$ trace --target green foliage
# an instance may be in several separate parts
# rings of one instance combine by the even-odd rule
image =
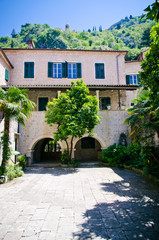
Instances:
[[[13,180],[15,178],[19,177],[23,175],[23,172],[21,167],[17,165],[8,165],[8,166],[7,170],[6,175],[8,179],[9,180]]]
[[[10,157],[9,140],[9,138],[10,120],[14,117],[15,120],[24,125],[24,120],[26,119],[27,120],[31,112],[34,108],[35,104],[31,101],[28,98],[27,94],[27,90],[23,89],[21,90],[15,87],[10,87],[7,91],[3,90],[0,86],[0,111],[3,113],[4,117],[4,131],[1,140],[3,146],[2,159],[2,164],[3,174],[7,173],[6,172],[6,169],[8,165]]]
[[[146,20],[146,18],[140,19],[140,17],[132,17],[123,19],[109,28],[108,30],[103,30],[101,24],[99,27],[99,31],[96,30],[96,27],[93,27],[93,31],[90,30],[81,32],[75,31],[65,31],[57,28],[53,29],[47,24],[31,24],[27,23],[21,26],[21,30],[19,34],[18,33],[14,39],[8,36],[0,38],[0,43],[2,48],[11,48],[9,47],[18,48],[27,48],[27,40],[31,38],[34,42],[36,48],[41,48],[64,49],[101,49],[105,50],[106,46],[109,46],[110,50],[112,49],[119,50],[134,50],[134,54],[130,53],[128,56],[128,60],[133,60],[137,58],[141,51],[143,51],[143,47],[149,47],[150,42],[149,39],[149,30],[155,23],[154,21]]]
[[[106,149],[102,151],[101,158],[102,158],[102,162],[107,163],[114,165],[120,166],[120,167],[125,165],[128,166],[137,168],[143,170],[145,174],[152,174],[157,177],[158,177],[159,171],[159,161],[157,160],[158,152],[159,150],[149,146],[142,146],[136,143],[132,143],[126,147],[118,144],[114,144],[110,146]]]
[[[159,111],[158,107],[159,99],[159,86],[158,82],[159,70],[159,24],[152,28],[151,35],[151,40],[152,40],[149,51],[145,55],[145,60],[141,64],[141,69],[140,76],[141,82],[144,88],[140,90],[138,94],[138,98],[134,102],[134,106],[128,109],[127,110],[130,116],[124,122],[128,123],[132,130],[132,133],[134,133],[134,141],[143,142],[148,144],[150,142],[150,138],[152,138],[156,131],[159,137]]]
[[[63,164],[67,164],[68,154],[69,154],[67,150],[63,150],[65,151],[61,154],[61,163]]]
[[[107,163],[121,165],[119,164],[124,164],[125,160],[126,147],[124,146],[122,146],[118,144],[114,144],[110,146],[106,149],[102,151],[101,157],[103,162]]]
[[[53,99],[53,101],[47,104],[47,109],[45,117],[46,117],[46,122],[50,125],[57,124],[57,130],[54,134],[54,139],[57,143],[60,140],[66,142],[68,154],[69,155],[68,160],[72,159],[71,158],[73,139],[77,137],[80,138],[86,133],[92,134],[94,128],[100,121],[98,105],[98,101],[96,97],[89,95],[89,90],[83,80],[77,80],[75,84],[73,81],[71,89],[66,91],[66,93],[62,93],[57,99]]]
[[[145,9],[143,10],[146,12],[148,12],[142,16],[142,18],[146,16],[146,19],[154,19],[157,23],[159,20],[159,1],[157,0],[152,4],[150,5]]]
[[[22,156],[18,156],[18,165],[22,168],[23,172],[26,168],[28,161],[28,157],[25,155],[20,155]]]

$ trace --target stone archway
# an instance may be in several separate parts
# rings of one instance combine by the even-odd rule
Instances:
[[[51,138],[42,138],[44,139],[40,139],[35,145],[33,151],[33,163],[42,162],[47,162],[54,163],[60,160],[61,152],[61,148],[59,144],[57,143],[53,143],[53,139]]]
[[[76,145],[75,146],[75,153],[74,155],[77,160],[81,162],[90,161],[96,161],[100,160],[101,148],[101,144],[95,138],[91,137],[84,137],[77,141]]]

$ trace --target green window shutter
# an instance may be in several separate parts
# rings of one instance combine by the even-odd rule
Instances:
[[[68,64],[69,63],[65,62],[63,63],[62,64],[62,78],[67,78],[68,76]]]
[[[100,64],[100,78],[103,79],[105,78],[104,69],[104,64]]]
[[[95,63],[95,75],[96,79],[97,79],[101,78],[99,76],[99,64],[97,63]]]
[[[48,102],[48,97],[40,97],[38,100],[38,111],[45,111],[46,110],[46,106]]]
[[[34,78],[34,62],[25,62],[24,65],[24,78]]]
[[[29,76],[29,71],[28,73],[29,69],[28,71],[29,67],[29,63],[27,62],[25,62],[24,65],[24,78],[28,78]]]
[[[81,78],[82,77],[81,72],[81,63],[78,63],[76,64],[77,68],[77,78]]]
[[[30,62],[30,78],[34,78],[34,62]]]
[[[130,75],[126,75],[126,84],[130,84]]]
[[[105,78],[104,67],[104,63],[95,63],[95,75],[96,79],[104,79]]]
[[[52,62],[48,62],[48,77],[51,77],[52,79],[53,75],[53,63]]]
[[[139,77],[139,73],[137,76],[137,79],[139,87],[142,87],[141,79]]]
[[[5,80],[8,81],[9,79],[9,70],[7,69],[5,69]]]

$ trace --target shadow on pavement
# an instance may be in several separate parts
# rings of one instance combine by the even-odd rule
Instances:
[[[123,170],[112,168],[112,169],[119,177],[121,179],[113,182],[108,181],[100,183],[101,187],[104,192],[105,202],[100,203],[95,205],[93,208],[86,211],[83,216],[87,220],[78,226],[80,230],[73,233],[74,239],[78,239],[82,240],[89,239],[110,239],[114,240],[119,239],[126,240],[137,239],[155,240],[159,239],[159,190],[158,186],[146,180],[142,176],[127,170]]]
[[[78,169],[76,168],[66,168],[58,167],[52,168],[36,167],[28,167],[25,172],[25,174],[49,174],[55,176],[65,175],[77,173],[78,171]]]

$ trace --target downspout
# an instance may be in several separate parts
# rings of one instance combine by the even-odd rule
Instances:
[[[116,57],[117,73],[117,77],[118,85],[120,84],[119,79],[119,64],[118,59],[121,54],[120,52]],[[119,110],[120,108],[120,104],[121,106],[120,101],[120,90],[118,90],[118,94],[119,104]]]

